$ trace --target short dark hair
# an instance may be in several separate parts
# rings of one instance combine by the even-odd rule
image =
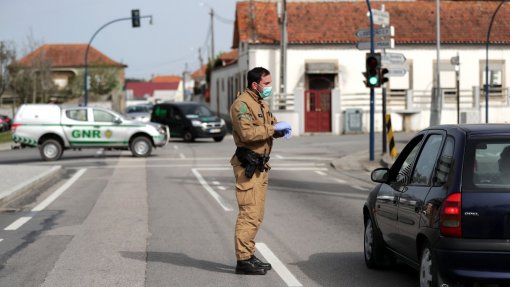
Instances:
[[[256,67],[252,69],[247,73],[248,88],[249,86],[250,88],[253,82],[258,83],[261,81],[261,78],[270,74],[269,70],[266,69],[262,67]]]

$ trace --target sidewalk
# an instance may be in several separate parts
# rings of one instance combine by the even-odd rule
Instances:
[[[57,179],[63,175],[63,170],[61,166],[46,166],[24,165],[0,165],[0,208],[5,206],[13,200],[40,188],[51,180]],[[11,143],[0,144],[0,150],[7,150],[11,149]]]
[[[381,156],[381,151],[375,151],[375,156],[374,161],[369,161],[369,154],[365,151],[351,154],[335,159],[331,160],[331,165],[335,168],[339,170],[352,171],[365,171],[370,172],[377,168],[382,167],[390,167],[393,163],[393,159],[387,154]]]

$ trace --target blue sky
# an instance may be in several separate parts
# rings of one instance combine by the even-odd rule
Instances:
[[[111,24],[99,32],[91,45],[114,60],[127,64],[126,77],[150,79],[152,75],[182,74],[186,64],[191,72],[199,69],[198,51],[201,47],[204,64],[207,60],[210,41],[206,39],[209,33],[210,21],[209,13],[212,7],[217,16],[214,23],[215,49],[216,54],[229,51],[232,44],[236,0],[43,0],[0,0],[0,41],[10,41],[14,43],[19,56],[26,54],[31,46],[29,38],[40,44],[88,43],[93,34],[103,25],[112,20],[131,16],[131,9],[140,9],[141,15],[153,15],[153,24],[149,25],[149,19],[142,19],[140,28],[131,28],[131,21],[123,21]]]

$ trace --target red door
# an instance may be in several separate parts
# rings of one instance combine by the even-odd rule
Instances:
[[[305,132],[331,132],[331,89],[326,89],[324,90],[309,90],[305,92]]]

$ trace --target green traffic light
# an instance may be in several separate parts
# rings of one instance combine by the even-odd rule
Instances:
[[[371,76],[373,77],[369,77],[368,81],[371,86],[376,86],[378,83],[378,77],[376,76]]]

